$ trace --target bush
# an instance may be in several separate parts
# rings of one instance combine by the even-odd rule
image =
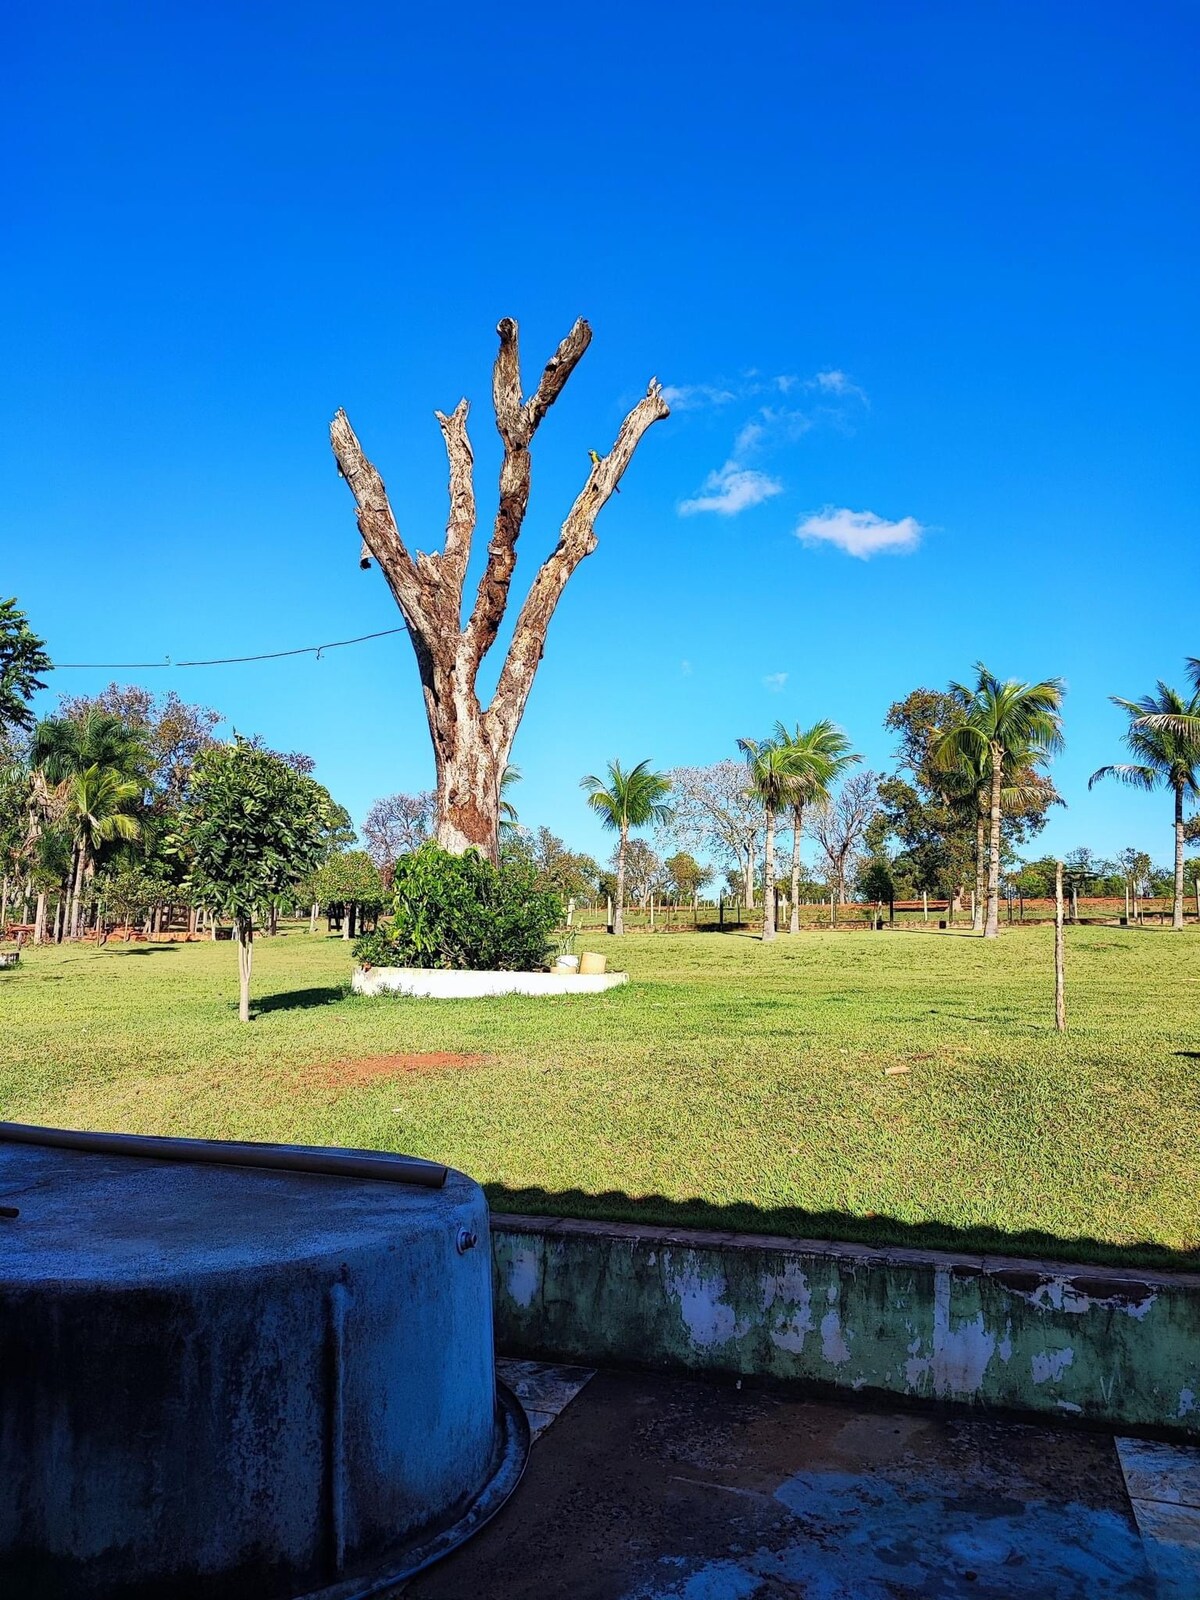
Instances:
[[[356,941],[353,953],[360,964],[447,968],[457,970],[525,970],[545,966],[552,949],[552,931],[563,920],[559,896],[536,888],[535,872],[525,864],[492,865],[473,850],[456,857],[430,842],[395,863],[393,914],[378,932]]]

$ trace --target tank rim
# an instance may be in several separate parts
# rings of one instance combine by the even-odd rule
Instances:
[[[521,1402],[508,1386],[497,1378],[497,1445],[488,1477],[463,1513],[451,1524],[423,1538],[416,1546],[387,1554],[365,1572],[338,1581],[332,1585],[295,1596],[293,1600],[382,1600],[394,1589],[454,1551],[489,1522],[500,1511],[517,1488],[527,1466],[531,1442],[530,1426]]]

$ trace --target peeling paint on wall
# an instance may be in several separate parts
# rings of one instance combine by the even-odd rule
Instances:
[[[1072,1364],[1074,1357],[1074,1349],[1066,1348],[1051,1352],[1034,1354],[1031,1360],[1031,1377],[1035,1384],[1058,1381],[1066,1367]]]
[[[497,1332],[502,1350],[515,1356],[588,1363],[622,1361],[667,1369],[749,1375],[1045,1413],[1064,1411],[1129,1427],[1152,1426],[1200,1440],[1200,1275],[1148,1273],[1137,1278],[1097,1270],[962,1257],[936,1252],[872,1251],[860,1246],[660,1230],[630,1225],[496,1216],[493,1222]]]

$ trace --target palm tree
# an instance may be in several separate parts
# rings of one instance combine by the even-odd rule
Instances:
[[[513,803],[505,797],[505,792],[521,780],[523,776],[519,767],[509,761],[501,774],[499,789],[500,798],[498,811],[499,819],[499,829],[501,834],[510,834],[518,827],[518,812]]]
[[[1015,680],[999,681],[979,662],[975,689],[967,692],[955,684],[954,689],[970,696],[963,721],[945,731],[934,748],[934,764],[945,772],[961,772],[977,765],[989,788],[989,824],[986,920],[982,932],[987,939],[998,935],[1001,819],[1006,778],[1029,771],[1062,747],[1061,708],[1064,686],[1061,679],[1050,679],[1032,685]]]
[[[1165,785],[1173,791],[1175,851],[1172,928],[1180,931],[1184,926],[1185,796],[1200,796],[1200,660],[1188,663],[1195,690],[1189,700],[1159,680],[1156,693],[1133,701],[1114,696],[1110,697],[1131,719],[1121,740],[1136,760],[1100,768],[1089,778],[1089,789],[1102,778],[1112,778],[1148,792]]]
[[[592,774],[583,778],[580,785],[587,794],[587,803],[600,817],[604,826],[619,834],[613,932],[619,935],[625,933],[623,920],[626,860],[629,831],[653,823],[666,824],[673,814],[664,799],[670,793],[670,782],[664,775],[650,771],[648,759],[625,772],[617,760],[608,763],[608,782]]]
[[[142,786],[137,780],[124,778],[113,769],[95,764],[65,780],[63,818],[74,834],[75,857],[70,910],[70,938],[78,939],[80,900],[84,881],[93,869],[95,855],[102,844],[114,840],[132,841],[140,837],[139,821],[125,808],[141,796]]]
[[[114,785],[121,790],[121,802],[113,808],[135,824],[133,834],[124,832],[125,822],[117,823],[107,838],[137,838],[137,821],[127,817],[127,802],[142,795],[148,754],[143,736],[115,715],[92,708],[81,718],[47,718],[39,722],[34,732],[31,754],[35,792],[43,816],[64,816],[74,841],[72,860],[66,875],[64,897],[70,897],[69,937],[77,938],[82,887],[101,837],[88,844],[76,820],[78,800],[86,803],[89,793],[102,798],[104,805],[111,805]],[[72,786],[87,778],[83,793],[72,796]],[[103,773],[111,782],[103,786],[98,780]]]
[[[737,741],[749,765],[749,790],[763,806],[765,818],[763,942],[776,938],[775,869],[775,829],[778,812],[795,801],[800,791],[800,784],[789,748],[772,738],[761,741],[745,738]]]
[[[861,760],[860,756],[851,752],[849,737],[829,719],[822,719],[805,731],[798,726],[790,733],[781,721],[776,724],[773,742],[788,754],[793,786],[790,798],[793,837],[790,880],[791,900],[789,932],[799,933],[800,840],[805,806],[811,803],[820,804],[828,800],[832,784],[847,768]]]

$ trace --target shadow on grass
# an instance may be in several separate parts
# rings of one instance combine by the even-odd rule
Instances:
[[[1088,1237],[1066,1237],[1038,1230],[1009,1231],[988,1226],[961,1228],[935,1221],[913,1223],[889,1216],[787,1207],[766,1208],[739,1202],[721,1206],[696,1197],[680,1201],[657,1195],[634,1197],[620,1191],[588,1192],[581,1190],[548,1191],[541,1188],[514,1189],[500,1184],[483,1185],[495,1213],[509,1212],[578,1219],[628,1222],[658,1227],[772,1235],[787,1239],[828,1240],[875,1246],[948,1251],[967,1254],[1042,1259],[1130,1268],[1200,1271],[1200,1247],[1182,1251],[1147,1240],[1124,1245]]]
[[[308,1009],[337,1003],[345,998],[348,992],[345,986],[326,986],[295,990],[261,997],[252,1001],[252,1011],[257,1014],[296,1009]]]
[[[144,945],[132,945],[126,946],[122,943],[106,944],[100,947],[107,952],[127,956],[145,956],[165,954],[176,954],[179,947],[175,944],[168,944],[156,946]]]

